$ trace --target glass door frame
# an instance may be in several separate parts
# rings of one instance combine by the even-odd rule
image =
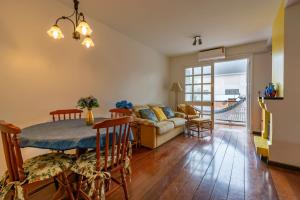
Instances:
[[[248,60],[247,71],[247,118],[247,127],[248,133],[252,133],[252,94],[252,83],[253,77],[252,79],[253,59],[253,55],[251,54],[245,54],[243,55],[235,55],[229,56],[225,59],[206,61],[208,62],[198,62],[193,64],[187,65],[184,66],[183,71],[183,82],[185,87],[185,69],[188,68],[198,66],[205,66],[210,65],[212,66],[213,74],[212,72],[213,77],[212,82],[213,82],[212,87],[212,92],[213,90],[212,97],[212,104],[211,117],[214,126],[214,66],[216,62],[229,61],[241,59],[246,59]],[[183,102],[193,105],[196,102],[186,102],[185,99],[185,93],[183,93]],[[203,106],[204,106],[208,104],[204,103]],[[199,105],[198,101],[196,104]]]
[[[200,115],[201,117],[206,116],[210,116],[210,118],[212,122],[212,126],[214,127],[214,62],[199,62],[198,64],[184,67],[184,102],[187,104],[195,106],[201,106],[201,110]],[[189,75],[192,77],[192,85],[191,83],[192,89],[192,97],[191,101],[186,101],[186,96],[185,98],[186,92],[186,84],[185,77],[190,77],[185,74],[186,69],[191,68],[193,68],[193,72],[194,72],[194,68],[198,68],[196,67],[201,67],[201,74],[195,74]],[[201,83],[198,85],[201,85],[201,92],[198,94],[201,94],[201,101],[195,101],[194,99],[194,76],[201,76]],[[203,95],[208,94],[209,94],[209,93],[204,93],[204,88],[203,90],[204,85],[210,85],[210,95],[210,101],[204,101]],[[206,107],[210,107],[210,114],[203,114],[203,109],[204,105]],[[210,74],[210,83],[204,83],[203,78],[205,76],[209,76]],[[204,72],[203,68],[208,66],[210,66],[210,73],[202,73]],[[190,94],[190,91],[186,93]]]

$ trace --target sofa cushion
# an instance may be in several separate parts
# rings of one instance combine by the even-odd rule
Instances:
[[[181,112],[174,112],[175,116],[173,117],[182,118],[186,118],[187,117],[186,114],[185,114]]]
[[[162,134],[166,133],[171,130],[175,128],[174,123],[169,121],[160,121],[162,122],[157,122],[156,125],[158,131],[157,133],[161,135]]]
[[[170,121],[175,124],[173,125],[176,127],[177,127],[185,125],[186,119],[182,118],[178,118],[176,116],[175,118],[171,118],[167,120]]]
[[[186,105],[186,110],[188,115],[197,115],[197,113],[194,107],[190,105]]]
[[[199,118],[199,115],[187,115],[188,120],[189,119],[192,119]]]
[[[175,117],[175,113],[173,111],[170,107],[162,107],[162,110],[168,119],[171,118]]]
[[[157,122],[158,120],[154,112],[150,109],[141,109],[143,110],[139,110],[139,115],[140,113],[141,118],[151,120]]]
[[[151,108],[149,106],[145,105],[134,105],[133,108],[134,114],[139,118],[141,118],[139,111],[140,110],[147,109]]]
[[[152,109],[154,112],[159,121],[163,121],[168,119],[167,118],[163,111],[160,107],[153,107]]]
[[[188,115],[197,115],[197,112],[193,106],[186,104],[179,104],[178,107],[177,106],[179,112],[182,112]]]

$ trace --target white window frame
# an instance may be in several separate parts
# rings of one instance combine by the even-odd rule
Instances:
[[[211,77],[212,70],[212,66],[210,65],[200,65],[198,66],[194,66],[186,67],[184,70],[184,101],[187,102],[193,103],[194,102],[203,102],[203,95],[208,94],[210,94],[211,95],[211,99],[210,102],[212,100],[212,90],[209,91],[211,92],[204,92],[203,89],[203,85],[211,85],[213,84],[213,80],[210,81],[210,83],[204,83],[203,80],[204,76],[210,75]],[[203,72],[204,67],[206,67],[209,66],[211,67],[211,73],[207,74],[204,74]],[[194,77],[196,76],[200,76],[201,78],[201,83],[197,84],[194,83]],[[201,100],[199,101],[194,100],[194,95],[196,94],[200,94],[201,96]],[[194,92],[194,86],[199,86],[197,85],[201,86],[201,92]],[[201,73],[195,75],[194,73],[194,69],[196,68],[201,68]],[[192,83],[190,84],[186,84],[186,78],[188,77],[192,77]],[[191,101],[187,101],[186,98],[186,94],[191,94],[192,96]],[[185,73],[187,69],[192,69],[192,75],[186,75],[186,73]],[[192,92],[187,92],[186,90],[186,86],[191,86],[192,88]]]

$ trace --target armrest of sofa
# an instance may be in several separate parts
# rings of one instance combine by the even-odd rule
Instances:
[[[134,120],[139,126],[140,133],[141,145],[152,149],[156,148],[157,144],[156,139],[156,128],[157,130],[156,125],[157,123],[153,121],[145,119],[135,117]]]
[[[174,112],[176,118],[177,117],[182,118],[186,118],[186,114],[181,112]]]
[[[156,126],[156,122],[154,121],[153,121],[146,119],[139,118],[135,118],[134,120],[137,124],[141,125],[150,126]]]

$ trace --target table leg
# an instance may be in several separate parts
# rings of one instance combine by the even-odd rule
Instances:
[[[88,149],[84,148],[80,148],[76,149],[76,156],[78,157],[83,154],[87,152]]]

